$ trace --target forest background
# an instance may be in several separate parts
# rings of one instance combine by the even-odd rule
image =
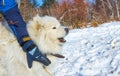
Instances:
[[[39,14],[41,16],[47,15],[55,17],[59,20],[62,24],[71,28],[80,28],[89,27],[91,26],[96,27],[100,24],[107,22],[114,21],[120,21],[120,0],[44,0],[45,2],[43,6],[39,8],[35,8],[35,7],[30,5],[29,0],[21,0],[20,5],[20,10],[25,21],[29,21],[27,20],[33,19],[31,18],[37,14]]]

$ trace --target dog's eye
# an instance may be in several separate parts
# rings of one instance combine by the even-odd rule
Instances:
[[[53,27],[53,29],[56,29],[56,27]]]

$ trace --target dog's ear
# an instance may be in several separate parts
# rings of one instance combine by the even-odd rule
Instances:
[[[41,17],[37,14],[37,15],[33,17],[33,21],[36,22],[37,22],[41,21]]]
[[[38,30],[43,27],[43,22],[42,17],[41,17],[37,14],[33,19],[34,27]]]
[[[39,15],[35,15],[37,16],[33,17],[33,19],[29,21],[27,25],[28,29],[30,35],[34,37],[36,36],[39,30],[42,26],[42,22],[43,24],[42,19]]]

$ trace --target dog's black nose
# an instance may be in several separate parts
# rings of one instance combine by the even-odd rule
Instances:
[[[68,34],[69,30],[68,28],[65,28],[66,33]]]

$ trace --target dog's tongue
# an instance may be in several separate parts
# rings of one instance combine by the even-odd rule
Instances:
[[[59,38],[59,41],[64,43],[65,42],[67,41],[63,38]]]

